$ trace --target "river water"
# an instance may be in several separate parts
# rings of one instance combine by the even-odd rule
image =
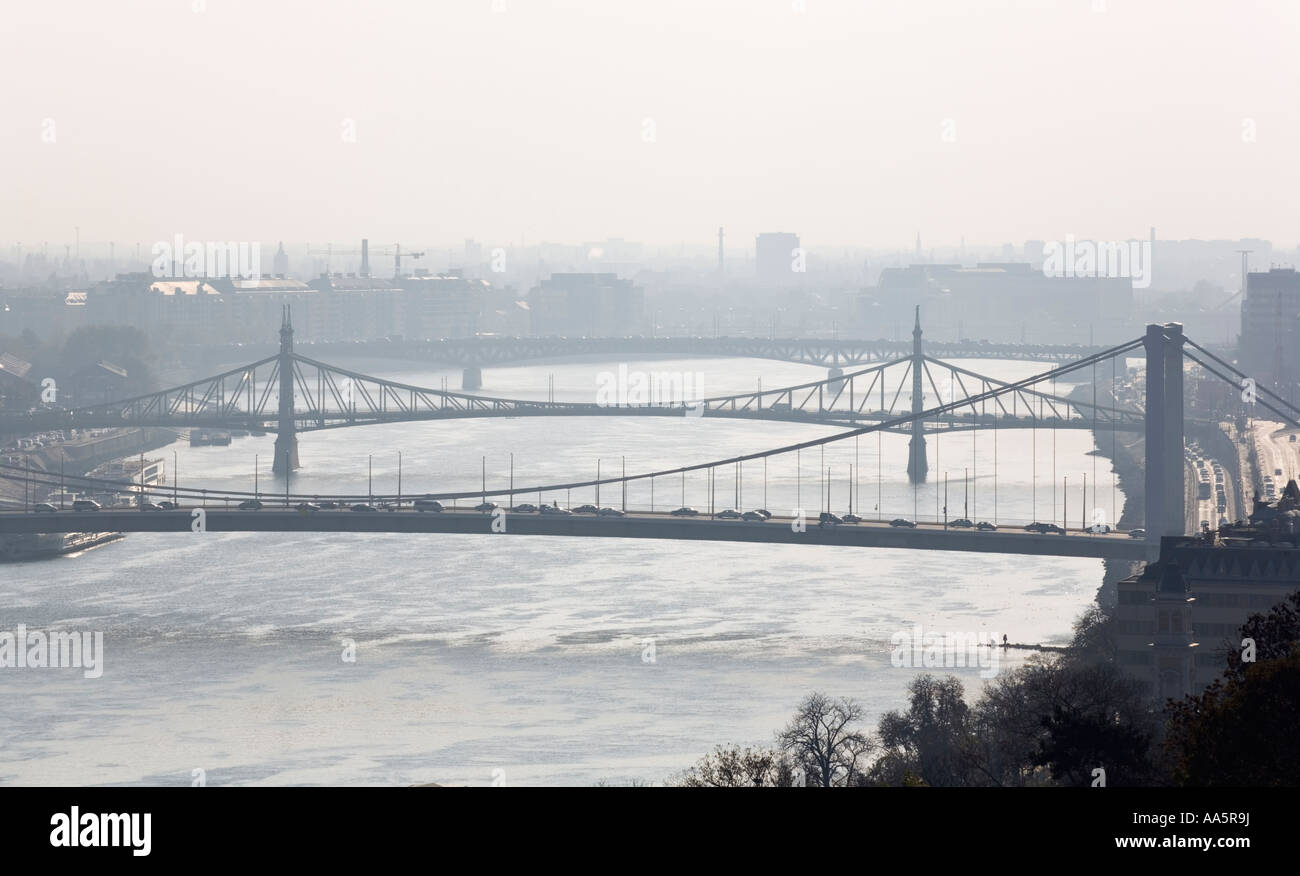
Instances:
[[[1008,635],[1011,641],[1061,643],[1102,582],[1100,560],[784,545],[493,536],[203,533],[182,536],[138,534],[79,556],[0,567],[0,629],[102,631],[105,651],[102,677],[88,679],[80,669],[0,669],[0,781],[9,784],[191,784],[200,769],[207,784],[588,784],[665,781],[719,743],[769,744],[802,696],[815,688],[862,701],[872,725],[885,710],[903,706],[907,682],[923,669],[891,666],[891,634],[913,630]],[[819,426],[672,418],[523,418],[401,424],[303,433],[293,492],[395,493],[400,452],[403,493],[478,488],[484,458],[490,484],[507,484],[511,452],[516,486],[594,477],[598,457],[604,474],[657,469],[760,450],[837,431]],[[906,437],[871,435],[827,448],[831,508],[845,512],[852,482],[858,514],[934,518],[947,471],[949,516],[994,519],[1001,521],[1061,520],[1066,478],[1070,524],[1083,518],[1082,476],[1091,484],[1088,502],[1111,521],[1124,504],[1107,460],[1090,456],[1091,432],[1010,431],[986,432],[929,439],[930,482],[915,491],[906,481]],[[181,484],[251,491],[258,456],[261,489],[270,492],[273,435],[198,449],[179,443],[150,455],[177,462]],[[818,380],[824,369],[768,361],[703,359],[627,363],[630,371],[677,371],[701,381],[708,396]],[[567,362],[485,370],[483,394],[544,399],[552,377],[556,400],[592,401],[602,372],[616,373],[617,362]],[[742,507],[820,507],[822,456],[815,450],[790,458],[745,467]],[[460,372],[395,361],[358,360],[336,364],[423,386],[459,385]],[[1042,364],[979,361],[958,364],[1008,380],[1045,370]],[[655,508],[675,507],[683,501],[681,480],[655,481]],[[687,480],[685,502],[707,508],[707,481],[702,473]],[[719,508],[735,504],[735,477],[722,473],[715,486]],[[628,507],[650,506],[649,484],[629,487]],[[977,667],[951,669],[974,694],[982,683]],[[602,505],[622,503],[617,487],[604,487]],[[594,495],[543,496],[578,505]],[[1003,671],[1024,656],[1014,650],[1000,664]]]

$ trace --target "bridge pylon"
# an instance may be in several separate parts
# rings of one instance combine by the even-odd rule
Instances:
[[[1145,461],[1145,525],[1147,541],[1153,548],[1158,547],[1162,536],[1184,535],[1186,530],[1184,480],[1184,428],[1183,333],[1181,323],[1148,324],[1144,343],[1146,362]]]
[[[282,311],[281,342],[278,367],[279,377],[279,401],[277,434],[274,447],[273,474],[282,475],[299,469],[299,461],[296,423],[294,415],[294,387],[293,332],[289,306],[285,305]]]
[[[910,482],[914,484],[924,483],[927,479],[928,469],[924,421],[918,418],[911,422],[911,437],[909,441],[909,454],[907,470]],[[912,374],[912,413],[917,414],[924,410],[923,397],[923,376],[924,360],[922,350],[922,332],[919,320],[919,305],[917,305],[913,336],[913,349],[911,366]]]

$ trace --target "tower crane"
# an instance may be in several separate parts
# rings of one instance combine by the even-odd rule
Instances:
[[[327,272],[329,268],[329,260],[336,255],[362,256],[362,274],[369,275],[369,256],[372,251],[368,245],[368,240],[362,240],[362,250],[344,250],[334,251],[331,244],[324,250],[309,250],[310,254],[327,256]],[[403,259],[419,259],[425,256],[426,252],[403,252],[400,243],[389,247],[376,248],[373,252],[378,255],[385,255],[392,254],[394,258],[394,277],[401,277],[401,263]]]

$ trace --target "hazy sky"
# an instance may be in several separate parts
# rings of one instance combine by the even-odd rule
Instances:
[[[1161,238],[1259,236],[1288,248],[1300,241],[1299,3],[1294,0],[1001,0],[431,0],[406,2],[321,0],[7,0],[1,13],[0,240],[61,243],[80,225],[82,241],[150,242],[180,233],[191,239],[412,242],[577,242],[616,236],[652,243],[710,243],[720,224],[739,242],[767,229],[799,232],[807,245],[911,246],[919,229],[926,246],[1074,236],[1143,238],[1152,224]]]

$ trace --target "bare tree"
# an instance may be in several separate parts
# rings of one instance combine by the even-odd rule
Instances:
[[[863,719],[863,708],[850,698],[833,699],[820,692],[812,692],[801,702],[793,719],[777,737],[780,747],[798,761],[824,787],[853,784],[862,775],[866,759],[873,747],[869,738],[854,726]]]
[[[786,755],[779,751],[738,747],[724,748],[720,746],[685,772],[674,784],[686,787],[772,787],[789,786],[793,784],[793,769]]]

